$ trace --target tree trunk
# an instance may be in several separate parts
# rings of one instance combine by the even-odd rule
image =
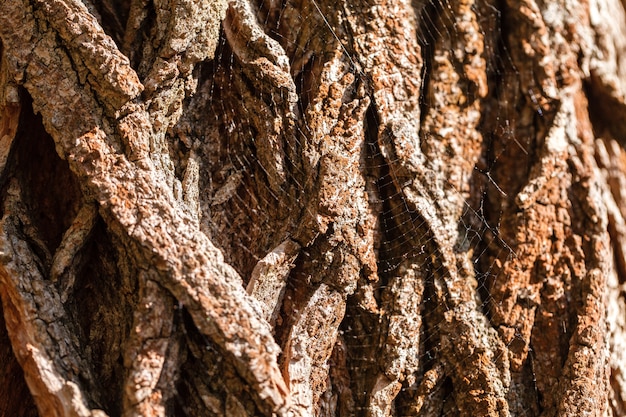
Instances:
[[[279,0],[8,0],[0,3],[0,362],[0,416],[441,416],[616,416],[626,414],[626,21],[624,0],[559,1],[427,0]]]

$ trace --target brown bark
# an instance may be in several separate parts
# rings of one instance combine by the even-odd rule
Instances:
[[[2,311],[0,331],[0,416],[163,416],[167,415],[422,416],[623,415],[626,411],[626,304],[622,293],[626,274],[626,14],[619,0],[573,1],[355,1],[140,0],[17,0],[0,3],[0,291]]]

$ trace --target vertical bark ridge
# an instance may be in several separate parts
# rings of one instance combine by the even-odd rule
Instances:
[[[463,177],[468,178],[479,148],[475,146],[474,155],[469,154],[469,165],[458,170],[459,179],[452,175],[445,181],[428,164],[438,168],[439,158],[435,157],[433,147],[426,142],[437,143],[429,127],[431,118],[446,111],[436,106],[444,100],[450,100],[453,105],[466,105],[468,129],[480,143],[480,134],[476,131],[479,116],[477,99],[487,93],[481,35],[471,17],[470,6],[469,2],[454,6],[460,10],[452,10],[452,16],[471,18],[456,22],[458,36],[468,52],[459,65],[463,70],[463,77],[475,86],[475,96],[458,96],[455,101],[455,79],[449,81],[452,89],[437,79],[438,71],[442,72],[449,46],[443,45],[440,50],[444,54],[438,62],[436,43],[429,89],[433,102],[432,113],[426,116],[420,133],[420,111],[419,102],[421,82],[421,60],[415,25],[414,11],[409,5],[396,9],[405,25],[393,26],[376,14],[376,6],[371,9],[372,16],[367,23],[353,24],[355,49],[360,56],[388,56],[377,64],[373,61],[363,63],[364,72],[371,77],[374,101],[380,121],[378,136],[379,146],[390,167],[391,175],[398,189],[404,194],[407,204],[415,211],[409,224],[415,228],[406,232],[417,236],[414,241],[417,246],[427,246],[435,255],[431,258],[436,296],[439,301],[439,321],[435,330],[441,337],[441,355],[449,366],[459,372],[452,374],[457,405],[462,413],[492,415],[508,415],[506,393],[508,365],[497,338],[475,303],[475,284],[471,264],[460,257],[457,268],[456,255],[452,252],[459,218],[466,200],[461,196]],[[369,27],[384,31],[382,39],[394,39],[394,46],[368,41],[367,35]],[[450,216],[441,203],[442,199],[458,201]],[[489,342],[482,341],[473,331],[478,328],[482,330],[478,333],[490,334]],[[447,198],[443,188],[444,183],[453,194]],[[468,365],[477,361],[485,365],[478,368]],[[399,85],[404,86],[402,95],[394,90]],[[435,133],[440,137],[446,133],[442,130]],[[430,151],[427,159],[422,149]],[[445,27],[441,26],[438,31],[445,33]],[[389,83],[395,76],[396,84]],[[479,392],[471,386],[482,388]],[[463,362],[468,357],[474,360]],[[442,98],[436,96],[439,90]]]
[[[604,379],[607,359],[604,346],[604,312],[596,307],[605,296],[604,283],[608,268],[603,258],[607,252],[606,211],[591,202],[599,199],[596,164],[590,158],[592,146],[591,126],[584,113],[587,103],[580,93],[584,74],[578,63],[575,35],[585,31],[566,24],[573,21],[580,22],[581,16],[571,17],[579,11],[573,4],[557,16],[550,6],[531,2],[522,14],[512,4],[503,14],[537,34],[545,33],[543,40],[529,35],[530,48],[520,45],[518,37],[508,37],[512,60],[520,75],[518,101],[523,97],[528,110],[518,118],[516,126],[503,136],[523,137],[529,132],[538,139],[530,148],[510,147],[499,154],[498,165],[518,165],[531,148],[535,163],[527,165],[527,176],[513,181],[497,174],[493,177],[508,200],[514,196],[514,205],[502,212],[500,235],[514,250],[513,257],[494,256],[489,262],[498,271],[489,284],[491,322],[496,326],[510,353],[515,387],[528,366],[535,384],[540,408],[545,413],[574,413],[573,403],[590,411],[599,404],[606,404],[607,386],[602,384],[594,392],[584,378]],[[529,57],[543,66],[527,73],[523,70]],[[516,410],[522,409],[525,399],[509,397]],[[575,396],[575,392],[585,392],[585,399]],[[583,367],[590,373],[585,377],[580,374]],[[498,141],[506,138],[496,136],[496,150]]]
[[[611,376],[610,405],[614,415],[619,415],[626,411],[625,405],[626,397],[624,389],[625,385],[624,350],[626,323],[624,319],[624,307],[623,284],[626,280],[626,272],[624,268],[626,264],[624,241],[626,231],[624,221],[624,192],[625,188],[623,172],[624,166],[624,151],[615,140],[597,139],[595,143],[595,155],[601,175],[605,180],[608,186],[603,200],[607,202],[607,214],[612,246],[612,254],[611,258],[613,264],[607,277],[607,295],[608,299],[607,320],[610,334],[609,343]]]
[[[138,273],[139,294],[137,306],[134,312],[133,324],[130,335],[125,347],[124,363],[127,373],[124,389],[123,407],[125,416],[145,415],[156,416],[166,416],[166,401],[171,394],[161,388],[171,389],[176,385],[176,380],[171,380],[172,376],[165,373],[164,368],[167,360],[176,360],[175,356],[167,358],[168,350],[172,342],[173,314],[173,301],[170,295],[156,283],[158,277],[149,277],[147,273],[142,271]],[[157,387],[160,382],[161,386]]]
[[[368,145],[386,157],[390,156],[387,138],[394,134],[402,135],[405,140],[397,151],[401,158],[419,158],[419,122],[420,118],[419,97],[421,62],[417,40],[415,15],[410,5],[405,2],[393,5],[386,2],[362,3],[344,7],[345,21],[350,34],[349,47],[360,70],[372,99],[372,108],[376,115],[370,118],[373,124],[368,126],[374,139],[379,142]],[[363,325],[372,329],[377,338],[373,339],[379,358],[374,363],[372,381],[364,387],[367,391],[365,398],[367,415],[376,416],[390,415],[394,408],[394,401],[401,389],[414,383],[414,374],[420,367],[419,354],[421,325],[420,308],[423,273],[410,259],[392,272],[384,271],[386,284],[374,287],[375,292],[380,291],[380,298],[373,308],[366,304],[361,307],[363,311]],[[403,233],[406,229],[401,216],[398,220],[398,233]],[[391,21],[385,18],[386,13],[391,13],[398,19]],[[383,197],[385,192],[378,184],[379,192]],[[374,314],[371,320],[364,313]],[[414,296],[408,295],[413,291],[417,291]]]

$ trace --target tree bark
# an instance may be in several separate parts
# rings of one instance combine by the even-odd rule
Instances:
[[[0,362],[0,416],[443,416],[616,416],[626,414],[626,150],[626,2],[617,0],[563,1],[278,0],[13,0],[0,3]]]

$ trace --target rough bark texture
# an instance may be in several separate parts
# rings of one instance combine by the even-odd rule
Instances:
[[[626,409],[626,13],[620,0],[504,1],[336,0],[13,0],[0,3],[0,364],[0,416],[441,416],[532,416],[625,415]]]

